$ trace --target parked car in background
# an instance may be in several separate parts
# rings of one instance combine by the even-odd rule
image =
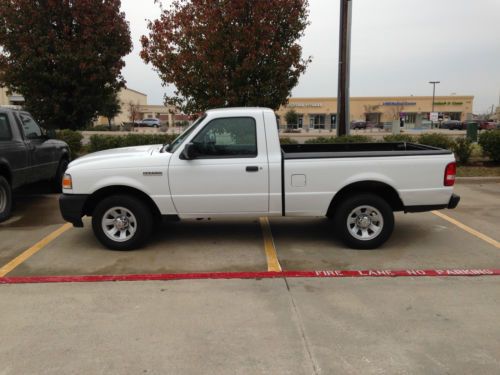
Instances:
[[[479,128],[479,130],[492,130],[496,129],[496,123],[493,121],[480,121]]]
[[[161,124],[159,119],[155,118],[146,118],[141,121],[142,126],[150,127],[154,127],[156,128],[160,127]]]
[[[352,121],[350,127],[351,125],[351,129],[365,129],[367,128],[367,124],[366,121]]]
[[[49,138],[28,112],[0,107],[0,222],[4,221],[9,218],[12,207],[12,190],[24,185],[44,180],[51,180],[54,188],[60,191],[62,179],[70,160],[70,151],[68,145],[62,141]]]
[[[449,120],[443,122],[440,127],[441,129],[456,130],[461,130],[465,129],[465,128],[462,122],[457,120]]]

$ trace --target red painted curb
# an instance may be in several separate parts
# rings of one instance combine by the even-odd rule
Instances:
[[[303,271],[261,272],[219,272],[197,273],[161,274],[140,274],[118,275],[88,275],[66,276],[41,276],[19,277],[0,277],[0,284],[52,283],[91,282],[132,281],[176,280],[209,279],[258,279],[281,278],[344,278],[348,277],[357,278],[361,277],[365,278],[380,277],[455,277],[500,276],[500,269],[447,269],[445,270],[337,270]]]

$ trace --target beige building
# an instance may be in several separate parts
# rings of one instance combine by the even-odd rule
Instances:
[[[7,88],[3,87],[0,87],[0,106],[19,106],[24,104],[24,98],[20,95],[14,93],[10,93]]]
[[[389,122],[402,119],[409,126],[418,124],[423,120],[427,120],[432,109],[432,96],[401,96],[397,97],[350,97],[350,121]],[[301,128],[328,129],[335,123],[337,114],[337,98],[290,98],[288,105],[280,107],[277,113],[280,126],[287,126],[285,116],[288,111],[295,110],[299,116],[297,127]],[[453,95],[451,96],[436,96],[434,102],[434,112],[439,112],[439,118],[443,120],[458,120],[463,121],[472,118],[474,96],[463,96]]]
[[[112,123],[118,125],[129,122],[141,120],[147,118],[158,118],[161,122],[172,126],[174,122],[173,115],[175,112],[175,108],[161,105],[148,105],[147,100],[147,95],[138,91],[129,88],[125,88],[120,91],[118,96],[121,106],[121,112],[112,121]],[[98,125],[108,125],[108,120],[103,117],[99,117],[95,124]]]

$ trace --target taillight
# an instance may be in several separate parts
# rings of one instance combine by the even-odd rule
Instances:
[[[456,164],[457,163],[453,162],[447,165],[445,170],[444,181],[444,186],[452,186],[455,184],[456,174]]]

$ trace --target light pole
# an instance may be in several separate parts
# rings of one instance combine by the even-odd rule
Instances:
[[[433,85],[433,90],[432,107],[432,112],[434,112],[435,93],[436,84],[438,84],[441,82],[439,81],[429,81],[429,83]]]
[[[429,81],[429,83],[433,85],[433,89],[432,104],[432,111],[430,112],[434,113],[435,99],[435,92],[436,84],[438,84],[441,82],[439,81]],[[433,120],[431,120],[431,128],[433,128]]]
[[[340,18],[339,53],[338,85],[337,110],[337,136],[348,135],[350,130],[349,121],[349,117],[350,75],[351,24],[352,18],[352,0],[340,0]]]

